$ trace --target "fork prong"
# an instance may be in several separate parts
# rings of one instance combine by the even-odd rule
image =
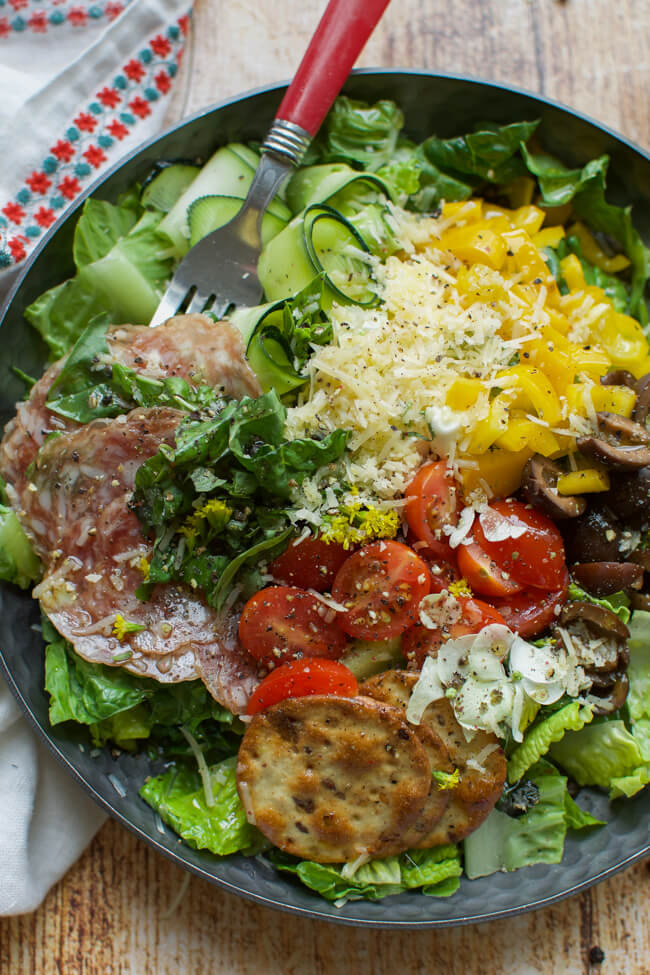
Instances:
[[[224,316],[231,303],[231,302],[217,297],[205,310],[208,311],[215,315],[219,319]]]
[[[151,327],[158,326],[177,313],[186,295],[186,289],[172,279],[167,288],[150,323]]]
[[[197,289],[192,297],[185,310],[185,314],[191,314],[203,312],[210,296],[203,293]]]

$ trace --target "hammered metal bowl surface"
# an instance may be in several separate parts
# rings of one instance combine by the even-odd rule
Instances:
[[[411,892],[379,902],[352,902],[338,909],[273,869],[263,858],[219,857],[187,847],[138,796],[138,789],[151,768],[146,756],[93,750],[83,727],[49,726],[43,680],[43,654],[37,605],[28,595],[6,585],[0,588],[0,666],[25,714],[56,757],[107,812],[171,860],[227,890],[266,905],[310,917],[356,925],[387,927],[436,927],[491,920],[538,908],[578,892],[648,854],[649,790],[628,801],[610,804],[603,793],[585,789],[580,792],[580,805],[609,823],[607,828],[569,837],[561,865],[540,865],[509,874],[502,873],[472,881],[463,878],[458,893],[442,900]],[[467,132],[475,123],[489,119],[500,123],[541,117],[539,133],[545,147],[571,165],[578,165],[606,151],[611,157],[609,187],[613,202],[634,204],[635,223],[646,239],[650,239],[650,159],[646,153],[590,120],[530,94],[470,79],[396,70],[354,72],[344,90],[353,97],[368,99],[395,98],[406,114],[406,132],[417,141],[434,132],[444,136]],[[230,140],[262,139],[283,94],[282,85],[247,94],[204,111],[148,143],[115,166],[78,201],[77,206],[50,230],[29,260],[0,313],[2,348],[0,352],[0,424],[4,425],[24,390],[10,367],[16,364],[31,375],[41,374],[46,352],[37,335],[24,323],[23,310],[35,297],[73,273],[71,246],[74,227],[85,196],[95,193],[109,201],[146,175],[154,163],[162,159],[203,157]]]

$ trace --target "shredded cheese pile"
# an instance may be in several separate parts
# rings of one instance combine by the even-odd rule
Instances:
[[[616,311],[602,289],[586,284],[579,260],[572,255],[561,263],[570,291],[563,296],[545,261],[544,247],[557,244],[565,234],[561,225],[541,229],[546,213],[532,205],[509,211],[477,199],[445,206],[440,217],[419,217],[394,208],[402,251],[374,267],[382,304],[373,309],[333,306],[334,342],[316,350],[309,364],[310,381],[295,407],[287,412],[287,436],[324,435],[339,427],[350,430],[345,477],[360,499],[381,499],[385,504],[402,494],[417,468],[431,455],[446,457],[451,468],[462,477],[467,492],[478,489],[490,494],[508,495],[518,488],[522,467],[534,452],[556,457],[575,451],[575,439],[594,430],[596,411],[607,410],[629,416],[634,405],[634,392],[624,387],[600,386],[600,377],[613,368],[626,368],[638,377],[649,369],[648,344],[637,321]],[[305,505],[323,504],[320,489],[304,485]]]

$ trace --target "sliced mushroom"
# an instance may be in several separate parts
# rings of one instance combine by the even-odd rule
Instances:
[[[650,520],[650,466],[645,466],[635,471],[615,473],[611,478],[610,485],[610,491],[603,495],[603,499],[614,513],[620,517],[625,524],[636,526]]]
[[[591,629],[596,631],[599,635],[613,637],[619,642],[625,642],[629,637],[629,629],[615,613],[599,605],[583,601],[573,601],[568,603],[563,607],[559,619],[560,624],[565,626],[574,621],[584,622]]]
[[[633,609],[639,609],[643,611],[650,612],[650,594],[644,593],[633,593],[631,596],[631,605]]]
[[[557,479],[563,472],[560,466],[548,458],[536,453],[526,464],[522,473],[521,492],[526,501],[558,520],[579,517],[586,510],[586,501],[583,497],[573,496],[561,496],[557,490]]]
[[[632,389],[636,389],[636,380],[633,374],[627,370],[622,369],[612,371],[601,377],[600,381],[601,385],[610,386],[610,385],[621,386],[626,386]]]
[[[650,373],[640,378],[636,384],[637,400],[632,415],[632,419],[637,423],[645,425],[650,409]]]
[[[560,526],[563,535],[568,563],[595,562],[612,562],[621,561],[619,543],[622,537],[621,527],[617,519],[608,507],[602,504],[594,504],[588,508],[584,514],[577,519],[564,522]]]
[[[620,709],[625,702],[629,689],[629,678],[625,672],[615,672],[610,678],[599,685],[594,678],[590,692],[590,701],[594,706],[594,712],[598,715],[610,714]]]
[[[640,565],[629,562],[590,562],[573,565],[571,570],[577,581],[587,592],[597,597],[604,597],[614,593],[631,589],[639,590],[643,587],[644,570]]]
[[[650,572],[650,550],[639,550],[631,552],[627,555],[627,561],[635,564],[641,567],[645,571]]]
[[[599,437],[594,436],[579,438],[577,442],[578,447],[583,453],[600,461],[614,469],[626,470],[639,469],[650,464],[650,447],[648,443],[650,435],[644,426],[618,414],[606,412],[596,413],[599,430]]]

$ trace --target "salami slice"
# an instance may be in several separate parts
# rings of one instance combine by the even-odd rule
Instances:
[[[167,683],[203,677],[203,666],[197,667],[197,658],[215,662],[206,684],[214,698],[228,707],[241,713],[257,680],[254,662],[238,644],[224,621],[195,592],[180,584],[157,585],[146,603],[136,597],[152,549],[129,505],[137,468],[164,443],[172,443],[176,429],[184,414],[169,408],[138,409],[112,420],[96,420],[62,437],[50,439],[38,453],[33,473],[21,496],[21,518],[47,568],[43,579],[33,592],[58,631],[70,641],[79,655],[90,661],[121,666],[129,671]]]

